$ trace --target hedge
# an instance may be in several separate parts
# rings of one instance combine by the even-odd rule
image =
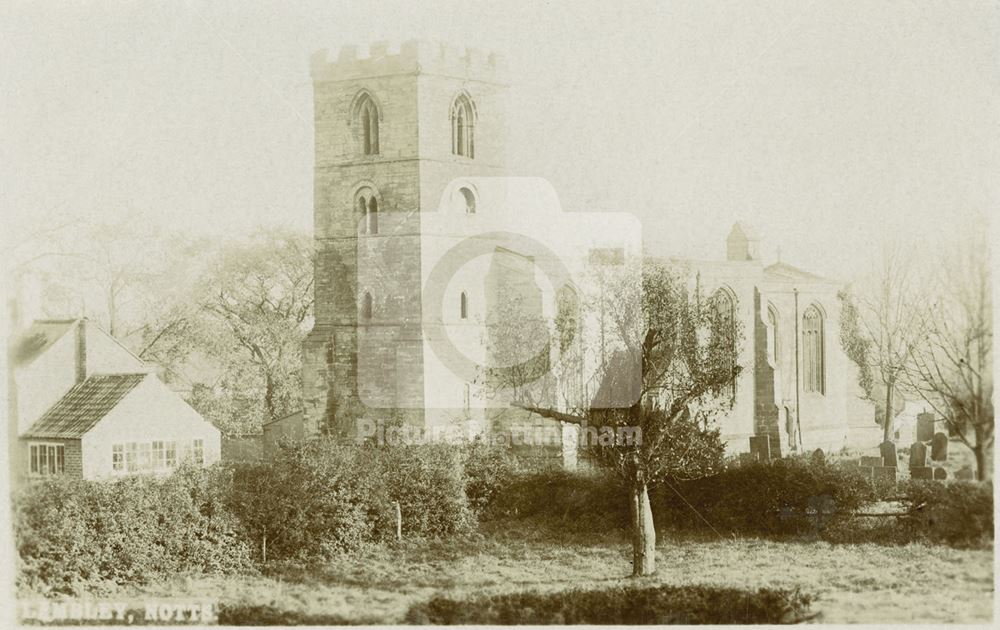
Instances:
[[[415,605],[408,612],[405,622],[424,625],[436,624],[495,625],[553,624],[626,625],[670,624],[770,624],[798,622],[807,617],[812,597],[799,592],[764,588],[754,591],[704,586],[666,586],[644,587],[627,586],[598,590],[574,590],[552,593],[525,592],[459,600],[437,596],[428,602]]]
[[[72,595],[125,583],[142,584],[161,576],[180,572],[229,573],[253,570],[241,525],[222,504],[228,479],[225,471],[184,469],[167,478],[131,477],[105,483],[61,477],[35,483],[21,489],[14,498],[14,534],[19,557],[18,587],[46,595],[61,594]]]

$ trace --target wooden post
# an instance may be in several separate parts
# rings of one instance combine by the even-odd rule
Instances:
[[[396,524],[396,535],[397,541],[401,541],[402,537],[401,532],[401,509],[399,501],[394,501],[395,514]]]

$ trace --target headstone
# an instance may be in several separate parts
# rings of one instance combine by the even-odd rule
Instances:
[[[955,478],[958,480],[973,480],[975,477],[975,473],[969,465],[965,465],[955,473]]]
[[[897,456],[895,442],[887,441],[880,444],[880,450],[882,461],[881,465],[895,467],[897,466]]]
[[[895,466],[879,466],[873,468],[873,480],[876,482],[891,483],[895,483],[897,470]]]
[[[923,442],[930,441],[934,435],[934,415],[931,413],[925,412],[917,415],[917,440]]]
[[[942,432],[938,432],[933,437],[931,447],[931,460],[940,462],[946,461],[948,452],[948,435]]]
[[[936,467],[938,468],[934,468],[933,477],[936,480],[943,480],[947,479],[947,472],[945,468],[941,467]]]
[[[758,461],[766,462],[770,460],[770,437],[766,435],[761,436],[752,436],[749,438],[750,446],[750,451],[754,458]]]
[[[825,463],[825,453],[821,448],[817,448],[811,455],[812,462],[817,464],[821,464]]]
[[[910,447],[909,462],[909,467],[912,468],[926,466],[927,450],[925,445],[920,442],[916,442]]]
[[[862,456],[860,459],[860,466],[865,467],[869,467],[882,466],[882,457],[868,456]]]
[[[910,478],[916,480],[933,480],[933,468],[925,466],[923,467],[915,467],[910,469]]]

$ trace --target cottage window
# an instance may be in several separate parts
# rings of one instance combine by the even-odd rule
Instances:
[[[29,445],[30,453],[30,472],[34,475],[51,475],[62,474],[65,470],[65,448],[63,444],[51,444],[38,443]]]
[[[137,455],[137,444],[134,442],[130,442],[126,444],[125,451],[125,456],[126,472],[134,472],[138,470]]]
[[[155,441],[152,443],[153,465],[154,470],[162,470],[166,468],[166,458],[165,443],[162,441]]]
[[[204,465],[204,456],[203,439],[195,439],[193,443],[193,455],[194,463],[198,465]]]
[[[123,471],[125,466],[124,455],[124,444],[112,444],[112,469],[117,472]]]
[[[165,446],[165,459],[167,468],[175,468],[177,464],[177,446],[175,441],[168,441]]]

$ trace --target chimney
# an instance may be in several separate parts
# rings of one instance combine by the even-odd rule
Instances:
[[[82,318],[77,322],[76,333],[75,374],[75,382],[78,384],[83,382],[87,377],[87,356],[86,333],[86,318]]]
[[[727,246],[727,260],[732,261],[744,261],[759,260],[759,238],[754,230],[744,223],[738,222],[733,225],[726,242]]]

